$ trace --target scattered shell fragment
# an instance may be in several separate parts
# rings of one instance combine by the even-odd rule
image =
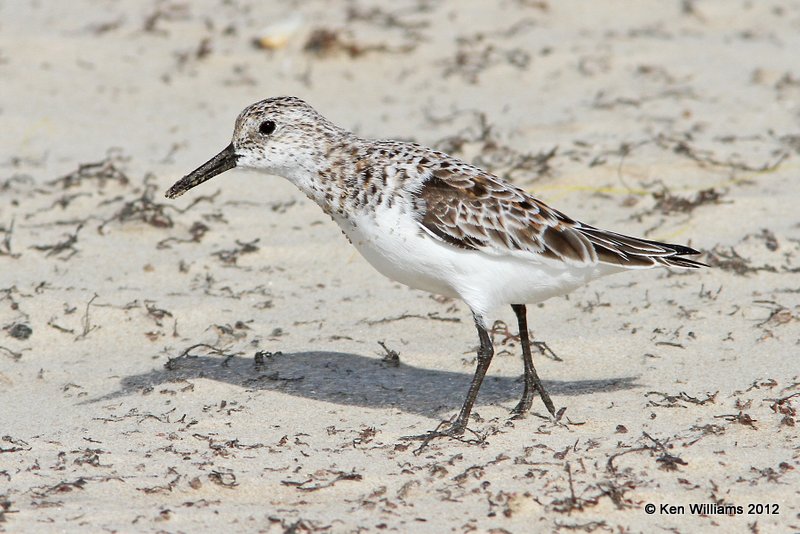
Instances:
[[[302,14],[298,13],[294,13],[288,17],[272,24],[264,28],[254,40],[256,46],[264,49],[275,50],[285,47],[293,35],[299,31],[303,25],[304,21]]]

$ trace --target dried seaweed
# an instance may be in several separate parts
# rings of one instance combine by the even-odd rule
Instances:
[[[416,48],[416,44],[412,43],[394,47],[382,43],[378,44],[361,44],[349,37],[345,36],[343,30],[335,30],[328,28],[317,28],[311,32],[303,48],[304,52],[319,58],[328,58],[343,53],[349,57],[355,59],[370,53],[382,53],[401,54],[411,52]]]

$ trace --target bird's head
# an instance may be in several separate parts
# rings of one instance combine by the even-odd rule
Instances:
[[[296,176],[313,172],[326,151],[332,137],[345,133],[320,115],[304,101],[294,97],[277,97],[264,100],[251,105],[241,112],[236,121],[232,142],[218,154],[174,184],[166,193],[167,198],[176,198],[192,188],[223,172],[235,168],[252,169],[292,179]]]

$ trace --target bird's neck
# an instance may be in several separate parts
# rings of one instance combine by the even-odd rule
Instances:
[[[292,182],[311,199],[315,201],[325,212],[331,215],[336,214],[345,217],[354,212],[365,200],[363,185],[364,170],[367,165],[364,148],[367,143],[350,133],[343,138],[340,133],[335,139],[331,139],[314,147],[310,147],[307,153],[297,158],[294,165],[280,173]]]

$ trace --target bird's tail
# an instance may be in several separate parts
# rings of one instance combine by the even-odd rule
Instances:
[[[708,266],[703,263],[685,256],[700,255],[699,251],[686,246],[666,243],[637,238],[599,229],[589,226],[582,226],[579,230],[585,235],[594,246],[598,258],[601,262],[618,265],[627,268],[645,268],[660,265],[683,268],[698,268]]]

